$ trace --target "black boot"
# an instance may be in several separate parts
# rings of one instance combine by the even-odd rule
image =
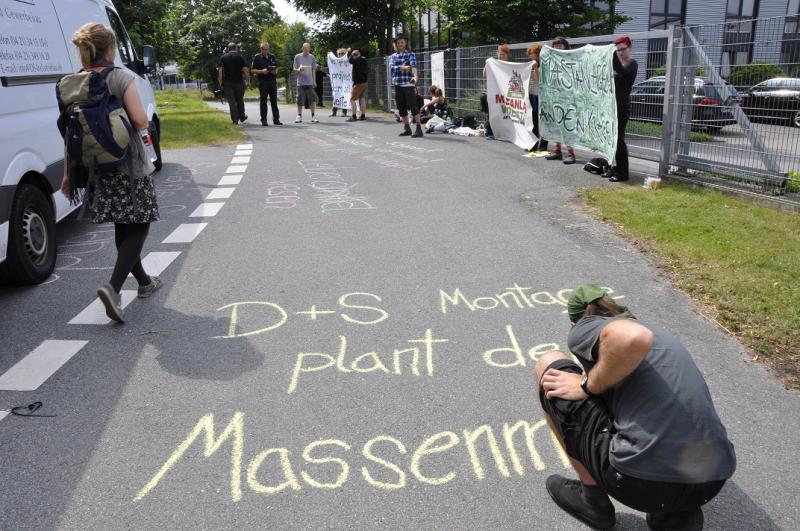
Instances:
[[[546,490],[551,497],[559,507],[574,517],[595,529],[610,529],[616,524],[615,510],[607,496],[603,497],[596,503],[589,503],[582,490],[588,488],[600,489],[596,487],[586,487],[576,480],[571,480],[559,475],[550,475],[546,481]]]
[[[405,124],[403,132],[398,135],[399,136],[411,136],[412,134],[412,132],[410,126],[407,124]]]
[[[417,124],[415,131],[411,136],[414,138],[422,137],[423,135],[423,131],[421,125]]]

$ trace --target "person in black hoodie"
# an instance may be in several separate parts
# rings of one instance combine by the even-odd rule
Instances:
[[[349,61],[353,65],[352,76],[353,85],[351,92],[351,107],[352,113],[348,121],[366,120],[365,112],[366,106],[366,94],[368,86],[368,80],[369,66],[365,57],[362,56],[359,50],[353,50],[350,54]],[[360,112],[360,117],[356,118],[356,102],[358,102],[358,108]]]
[[[627,147],[625,141],[625,134],[626,126],[630,116],[630,93],[638,72],[638,62],[631,57],[631,39],[627,36],[621,36],[615,40],[616,50],[613,59],[613,65],[618,121],[618,137],[615,158],[615,165],[612,169],[611,182],[629,181],[629,160]]]

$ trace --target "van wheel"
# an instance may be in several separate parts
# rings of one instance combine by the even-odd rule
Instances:
[[[12,206],[8,238],[8,251],[6,260],[0,267],[0,275],[5,283],[20,284],[35,284],[46,280],[54,270],[56,258],[55,220],[52,209],[44,193],[36,186],[24,184],[19,186]]]
[[[157,171],[162,169],[162,158],[160,146],[159,128],[153,122],[149,128],[149,132],[157,158],[153,163]]]

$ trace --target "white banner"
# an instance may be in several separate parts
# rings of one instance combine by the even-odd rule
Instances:
[[[352,88],[352,67],[347,56],[340,58],[329,52],[327,59],[330,81],[332,90],[333,106],[340,109],[350,109],[350,100]]]
[[[431,72],[432,84],[440,88],[444,94],[445,86],[444,61],[444,52],[437,52],[430,55],[431,63]]]
[[[614,158],[617,141],[617,115],[612,60],[615,50],[615,45],[599,46],[588,45],[574,50],[556,50],[546,46],[541,53],[539,120],[540,132],[544,138],[564,142],[569,145],[580,147],[601,156],[610,162]]]
[[[0,77],[49,76],[70,73],[72,69],[71,62],[64,44],[59,23],[50,1],[31,1],[23,2],[11,0],[0,0]]]
[[[522,148],[528,150],[535,144],[536,140],[532,133],[532,118],[529,106],[528,90],[533,62],[523,63],[506,62],[491,58],[486,61],[487,79],[487,96],[489,107],[489,119],[493,134],[496,139],[509,141]]]

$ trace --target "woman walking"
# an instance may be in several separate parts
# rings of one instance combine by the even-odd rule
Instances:
[[[149,276],[143,268],[140,255],[149,230],[149,224],[158,220],[158,210],[153,180],[149,174],[143,142],[138,131],[148,128],[148,119],[140,100],[133,75],[124,69],[115,68],[107,73],[105,79],[109,92],[122,103],[132,126],[128,147],[130,162],[107,172],[99,171],[89,185],[86,196],[93,223],[114,223],[117,257],[110,280],[98,289],[97,293],[109,318],[120,323],[124,322],[120,291],[128,274],[132,273],[139,285],[138,297],[147,298],[162,285],[161,280],[155,276]],[[84,71],[93,71],[103,74],[108,68],[113,68],[116,46],[114,33],[109,28],[97,23],[87,23],[73,35],[72,40],[79,52]],[[65,196],[71,199],[72,193],[67,169],[72,161],[65,160],[65,171],[61,189]]]

